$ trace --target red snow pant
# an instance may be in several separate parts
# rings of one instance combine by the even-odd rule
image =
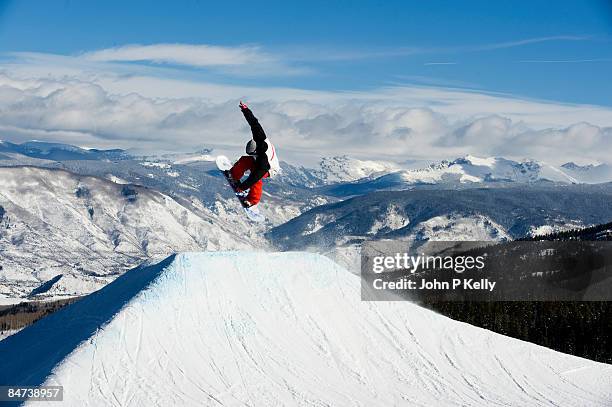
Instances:
[[[242,156],[234,165],[230,170],[230,174],[233,179],[239,181],[243,176],[246,171],[253,171],[255,163],[255,158],[251,156]],[[263,182],[261,178],[254,184],[250,187],[248,195],[245,199],[252,205],[256,204],[260,201],[263,189]],[[270,173],[266,173],[263,177],[264,178],[268,177]]]

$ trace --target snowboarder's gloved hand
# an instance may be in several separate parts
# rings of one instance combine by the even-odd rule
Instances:
[[[248,109],[247,103],[246,105],[243,101],[240,101],[239,104],[240,109],[243,110]]]

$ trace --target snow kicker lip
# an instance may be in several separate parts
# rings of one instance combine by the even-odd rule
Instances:
[[[409,303],[387,302],[362,302],[359,298],[359,278],[324,257],[313,253],[209,252],[179,254],[153,266],[133,269],[103,289],[61,311],[47,323],[41,321],[0,343],[0,357],[11,362],[0,372],[1,384],[8,382],[40,383],[64,386],[64,405],[78,406],[108,404],[131,405],[449,405],[609,405],[612,367],[549,350],[448,319]]]
[[[137,267],[123,274],[112,283],[39,321],[33,325],[11,336],[0,342],[0,351],[3,367],[0,371],[0,385],[19,385],[40,386],[56,366],[78,347],[80,343],[89,339],[119,312],[123,306],[138,294],[161,274],[164,269],[174,261],[176,255],[172,254],[158,264],[146,267]],[[27,352],[15,352],[14,349],[27,349]],[[42,342],[47,342],[47,346],[39,346]]]

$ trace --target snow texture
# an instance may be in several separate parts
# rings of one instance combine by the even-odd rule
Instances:
[[[65,171],[28,167],[0,168],[0,207],[3,214],[0,219],[0,297],[25,297],[42,284],[62,274],[62,278],[54,285],[44,292],[44,296],[66,296],[86,294],[98,289],[126,270],[150,259],[161,260],[173,252],[239,249],[253,249],[253,240],[241,233],[236,222],[217,220],[203,208],[195,213],[195,209],[155,190],[132,185],[119,185],[100,178],[79,175]]]
[[[503,227],[492,220],[482,215],[464,216],[454,215],[438,216],[434,217],[418,224],[411,236],[419,240],[446,241],[507,241],[512,240],[511,236],[507,233]]]
[[[457,322],[406,302],[361,302],[359,279],[322,256],[303,253],[274,253],[221,252],[180,254],[157,265],[129,271],[104,288],[0,342],[0,355],[3,361],[0,384],[64,385],[64,406],[117,405],[128,406],[203,405],[239,405],[262,406],[282,405],[385,406],[395,405],[440,406],[552,406],[609,406],[612,402],[612,366],[574,357]]]
[[[498,157],[479,157],[468,155],[450,162],[446,161],[437,164],[433,164],[426,168],[415,170],[407,170],[400,173],[401,177],[405,182],[413,184],[418,183],[433,184],[450,181],[463,183],[472,182],[497,182],[501,181],[527,183],[543,179],[563,183],[577,183],[576,179],[557,168],[541,162],[526,160],[520,162]]]
[[[399,166],[393,163],[381,161],[360,160],[346,156],[335,156],[333,157],[324,157],[319,164],[321,177],[325,183],[332,183],[356,181],[364,178],[391,172],[399,170]]]

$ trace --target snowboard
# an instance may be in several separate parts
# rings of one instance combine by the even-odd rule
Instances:
[[[243,199],[246,197],[246,193],[242,193],[237,191],[235,187],[234,183],[229,174],[229,170],[231,169],[232,165],[230,160],[225,156],[221,155],[216,158],[216,164],[218,168],[223,174],[234,193],[239,200],[246,214],[249,219],[255,222],[260,223],[264,222],[265,218],[259,211],[257,205],[250,206],[246,206]]]

